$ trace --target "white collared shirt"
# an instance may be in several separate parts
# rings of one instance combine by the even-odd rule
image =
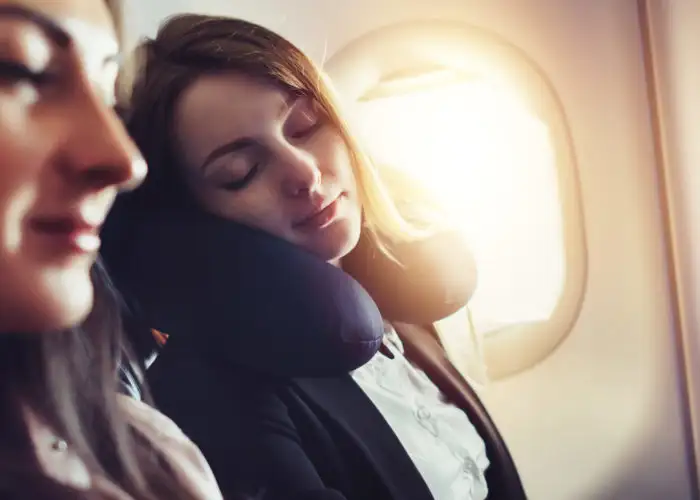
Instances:
[[[484,473],[489,464],[484,443],[463,411],[455,406],[445,402],[439,390],[421,370],[415,367],[405,358],[401,341],[393,328],[388,325],[383,344],[393,353],[393,360],[378,352],[368,363],[353,372],[352,376],[375,405],[393,430],[419,471],[436,500],[484,500],[488,492]]]

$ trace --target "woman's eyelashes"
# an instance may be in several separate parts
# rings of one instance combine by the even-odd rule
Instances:
[[[228,191],[237,191],[241,190],[247,186],[253,179],[259,170],[260,166],[260,163],[255,163],[251,168],[242,178],[225,182],[221,184],[222,188]]]
[[[316,120],[314,123],[290,134],[290,137],[294,139],[304,139],[310,137],[322,124],[321,120]]]
[[[0,60],[0,84],[8,84],[29,83],[38,87],[51,83],[55,79],[55,75],[47,71],[36,71],[21,63],[7,60]]]

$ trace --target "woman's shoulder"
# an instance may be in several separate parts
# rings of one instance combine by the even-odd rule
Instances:
[[[178,426],[168,417],[153,407],[143,402],[126,395],[118,394],[118,401],[120,408],[124,411],[129,422],[140,431],[144,429],[148,431],[147,437],[153,437],[171,439],[188,439]]]
[[[223,498],[210,466],[199,449],[182,431],[172,420],[151,406],[127,396],[119,394],[118,401],[130,424],[159,450],[172,468],[174,472],[199,498],[217,500]]]

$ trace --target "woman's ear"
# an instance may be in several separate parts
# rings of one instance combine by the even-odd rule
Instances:
[[[355,249],[343,259],[343,269],[362,285],[374,300],[387,320],[416,324],[429,324],[451,315],[467,304],[476,289],[477,273],[475,260],[463,236],[456,231],[441,232],[423,240],[392,245],[389,249],[396,261],[379,250],[372,235],[364,231]]]

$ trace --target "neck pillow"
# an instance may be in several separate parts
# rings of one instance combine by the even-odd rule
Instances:
[[[458,233],[443,232],[423,241],[394,245],[390,250],[401,265],[379,252],[365,233],[356,248],[343,259],[343,271],[285,241],[258,230],[208,214],[188,203],[174,203],[174,197],[154,199],[137,192],[120,196],[102,232],[102,257],[117,287],[135,309],[140,323],[175,336],[189,336],[214,355],[227,357],[227,361],[269,375],[291,377],[324,376],[345,373],[366,363],[378,350],[383,333],[383,319],[426,325],[452,314],[467,303],[475,288],[475,265],[468,248]]]
[[[156,209],[141,210],[136,206],[129,206],[128,198],[118,201],[104,228],[102,257],[113,280],[142,323],[176,337],[189,336],[204,350],[215,356],[224,356],[227,362],[271,376],[294,377],[327,376],[351,371],[368,361],[378,351],[383,333],[383,319],[375,303],[362,286],[344,272],[296,246],[263,232],[189,208],[165,205]]]

